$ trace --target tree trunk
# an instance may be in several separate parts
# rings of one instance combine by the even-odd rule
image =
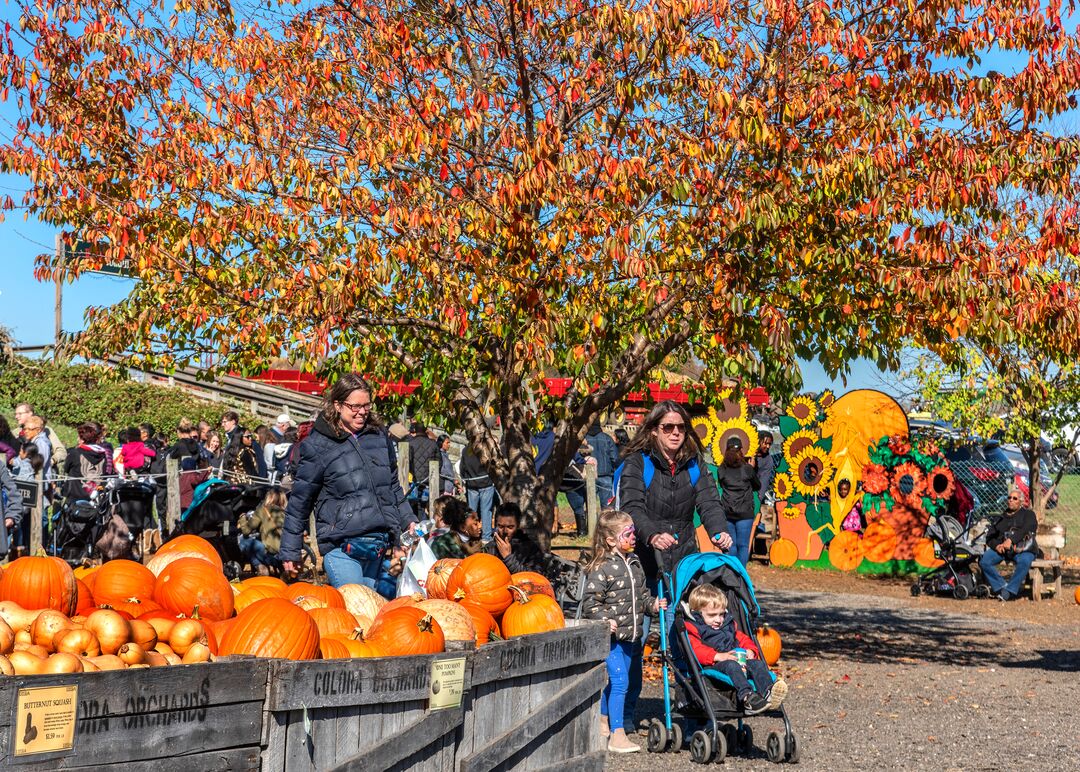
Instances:
[[[1042,449],[1039,436],[1028,440],[1029,449],[1024,452],[1028,461],[1029,471],[1029,492],[1030,504],[1040,524],[1043,520],[1045,503],[1045,498],[1041,482],[1041,471]]]

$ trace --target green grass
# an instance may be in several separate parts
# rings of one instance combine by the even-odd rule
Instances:
[[[1062,524],[1066,530],[1066,545],[1063,554],[1070,555],[1080,555],[1080,474],[1071,474],[1063,477],[1059,486],[1059,503],[1057,507],[1047,512],[1045,518],[1047,522]]]

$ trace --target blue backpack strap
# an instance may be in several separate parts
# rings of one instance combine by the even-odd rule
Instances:
[[[625,460],[616,469],[613,475],[613,482],[612,484],[613,496],[609,503],[616,509],[621,509],[620,480],[625,467]],[[649,455],[649,454],[642,452],[643,466],[642,473],[644,486],[647,491],[655,474],[655,467]]]
[[[691,459],[688,465],[688,471],[692,487],[696,487],[697,483],[700,478],[700,467],[696,459]]]
[[[642,453],[643,463],[643,481],[646,491],[650,486],[655,473],[655,467],[651,459],[650,455],[646,453]]]

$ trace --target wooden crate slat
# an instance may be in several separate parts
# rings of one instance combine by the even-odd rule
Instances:
[[[336,772],[360,772],[364,770],[379,770],[388,769],[421,752],[437,742],[441,743],[443,737],[454,732],[461,725],[464,713],[462,708],[432,711],[418,722],[407,727],[399,734],[386,737],[380,742],[366,748],[361,752],[331,768]]]
[[[561,630],[491,643],[480,648],[474,655],[472,678],[474,685],[508,678],[545,672],[560,668],[572,663],[602,661],[608,656],[610,633],[602,624],[592,623],[572,626]]]

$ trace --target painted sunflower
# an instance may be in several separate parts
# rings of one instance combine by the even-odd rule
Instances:
[[[784,456],[793,467],[794,465],[794,459],[798,457],[801,452],[807,448],[815,444],[818,439],[818,434],[810,430],[801,429],[788,437],[784,441],[783,450]]]
[[[806,497],[815,497],[825,492],[834,472],[828,453],[820,447],[811,446],[806,448],[794,459],[792,476],[795,489]]]
[[[793,520],[803,516],[803,510],[795,506],[787,506],[782,511],[782,516],[787,519]]]
[[[905,462],[894,468],[892,475],[891,495],[896,502],[906,504],[910,507],[922,511],[922,493],[924,473],[914,462]]]
[[[955,478],[950,468],[944,465],[940,465],[933,468],[926,476],[922,484],[922,493],[936,501],[945,501],[951,498],[955,491]]]
[[[890,483],[888,472],[886,468],[879,464],[871,463],[865,466],[863,470],[862,483],[864,492],[873,495],[879,495],[888,490]]]
[[[749,414],[749,406],[744,396],[736,400],[731,398],[731,391],[727,390],[720,395],[720,401],[716,408],[710,408],[710,418],[718,425],[730,420],[750,415]]]
[[[931,457],[936,457],[942,454],[941,453],[939,446],[931,440],[924,440],[919,447],[920,452],[925,455]]]
[[[787,408],[786,415],[798,421],[801,427],[805,427],[813,425],[817,419],[819,412],[817,404],[815,400],[806,396],[800,396],[792,399]]]
[[[701,441],[703,446],[708,447],[713,438],[715,424],[707,417],[696,417],[691,420],[691,424]]]
[[[726,420],[717,426],[712,442],[712,451],[714,463],[718,463],[722,461],[728,440],[735,436],[742,441],[743,454],[748,458],[756,454],[758,446],[758,431],[748,419],[740,417]]]
[[[792,477],[789,473],[784,472],[775,474],[773,481],[773,491],[776,498],[779,501],[787,500],[794,492],[794,486]]]
[[[835,401],[835,395],[831,390],[825,389],[819,396],[817,401],[819,406],[824,410],[827,410]]]

